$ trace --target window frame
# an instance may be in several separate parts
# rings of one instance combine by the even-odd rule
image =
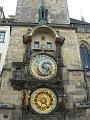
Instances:
[[[52,48],[52,42],[47,42],[46,44],[46,48],[51,50]],[[48,47],[48,45],[51,45],[51,47]]]
[[[5,41],[5,37],[6,31],[0,31],[0,43],[4,43]],[[3,35],[2,36],[2,34],[3,34]]]
[[[82,43],[81,45],[80,43],[80,56],[82,64],[83,69],[90,69],[90,55],[89,46],[88,48],[87,44]]]
[[[40,49],[40,45],[39,41],[34,41],[34,47],[34,49]],[[35,46],[39,46],[37,47],[35,47]]]

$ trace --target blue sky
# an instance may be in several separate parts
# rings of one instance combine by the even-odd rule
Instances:
[[[90,8],[90,0],[67,0],[68,2],[69,13],[70,17],[78,19],[81,19],[82,14],[84,18],[87,22],[90,22],[90,14],[89,16]],[[17,0],[0,0],[0,6],[3,6],[4,7],[4,11],[6,16],[10,15],[14,15],[16,11],[16,8]]]

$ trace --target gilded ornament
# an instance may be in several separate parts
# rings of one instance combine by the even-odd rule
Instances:
[[[36,90],[32,93],[30,101],[32,108],[37,112],[41,114],[45,114],[51,112],[55,109],[57,102],[56,96],[54,92],[51,90],[47,88],[40,88]]]
[[[50,79],[51,78],[56,75],[57,70],[57,66],[55,60],[47,55],[43,55],[45,54],[41,55],[38,55],[32,58],[30,64],[30,71],[32,75],[36,78],[43,80],[43,79],[46,80]]]

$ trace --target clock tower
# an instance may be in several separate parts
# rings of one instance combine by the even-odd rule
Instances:
[[[0,120],[61,120],[90,120],[90,24],[84,21],[77,20],[75,19],[69,18],[67,0],[17,0],[17,6],[15,19],[9,19],[5,18],[1,7],[0,34],[0,94]]]
[[[65,39],[58,33],[52,28],[47,25],[49,23],[53,23],[68,24],[69,22],[67,4],[66,0],[59,0],[57,1],[53,0],[52,2],[49,0],[42,1],[44,0],[38,1],[34,0],[30,1],[26,0],[19,0],[17,6],[17,8],[16,17],[18,21],[34,23],[35,21],[36,25],[38,21],[38,26],[34,28],[30,29],[30,27],[27,31],[27,34],[23,36],[23,42],[26,48],[25,47],[25,52],[23,56],[23,61],[21,64],[17,63],[13,63],[13,66],[16,67],[17,73],[19,73],[17,68],[21,68],[23,72],[21,73],[23,77],[21,78],[24,80],[11,81],[14,89],[22,89],[23,93],[22,100],[22,116],[23,120],[63,120],[65,115],[64,113],[65,107],[65,103],[64,105],[65,99],[64,88],[63,84],[62,73],[63,61],[61,53],[61,49],[63,45]]]
[[[67,1],[68,0],[51,0],[53,1],[49,0],[18,0],[17,2],[16,17],[17,20],[22,22],[26,22],[37,23],[38,21],[39,16],[38,12],[39,14],[39,9],[42,1],[43,2],[44,2],[46,9],[47,9],[48,23],[57,23],[64,24],[68,24],[70,23],[69,16]]]
[[[24,80],[23,86],[21,86],[23,90],[23,96],[22,100],[23,110],[23,119],[26,120],[33,119],[31,120],[36,120],[36,119],[40,120],[44,119],[45,120],[63,120],[64,118],[64,106],[65,108],[64,101],[64,89],[62,77],[62,72],[63,62],[61,54],[61,48],[63,44],[65,39],[62,37],[57,35],[57,33],[51,28],[45,25],[44,25],[37,27],[32,31],[23,37],[23,41],[26,46],[26,50],[23,58],[24,68],[24,73],[25,73],[23,78]],[[38,42],[37,40],[38,38]]]
[[[61,36],[57,34],[55,30],[45,25],[40,25],[42,26],[39,26],[30,31],[29,29],[27,33],[27,34],[23,36],[23,42],[26,47],[24,56],[23,57],[23,62],[21,63],[13,63],[13,68],[17,70],[16,71],[19,75],[19,72],[17,68],[21,68],[22,70],[21,76],[23,76],[21,81],[17,79],[16,81],[14,80],[11,81],[14,89],[18,89],[23,91],[22,100],[22,114],[23,120],[63,120],[64,118],[64,114],[65,106],[64,101],[65,99],[63,82],[62,77],[62,73],[63,61],[61,53],[61,48],[63,44],[65,39]]]

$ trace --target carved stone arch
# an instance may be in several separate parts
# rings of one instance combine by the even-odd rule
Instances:
[[[34,36],[35,33],[40,32],[44,33],[44,32],[48,33],[52,35],[55,41],[55,43],[60,43],[61,47],[63,45],[65,38],[64,38],[60,35],[58,35],[56,31],[52,28],[45,25],[44,25],[37,27],[32,30],[31,35],[32,36]]]
[[[83,41],[80,41],[79,45],[79,49],[82,45],[84,47],[87,47],[89,56],[90,58],[90,45],[87,41],[81,40]]]
[[[79,42],[79,46],[82,46],[83,45],[87,47],[89,51],[90,47],[90,44],[86,41],[83,40]]]
[[[45,25],[41,25],[43,26],[39,26],[33,29],[31,33],[32,39],[32,47],[31,45],[32,49],[49,50],[54,50],[54,52],[56,48],[55,43],[56,37],[56,33],[52,28]],[[35,43],[39,43],[38,44],[39,47],[37,48],[35,47]],[[51,48],[48,47],[49,45],[50,47]]]
[[[55,55],[56,58],[60,61],[61,61],[61,47],[63,44],[65,40],[66,39],[61,36],[62,35],[57,34],[57,32],[52,28],[45,25],[41,25],[43,26],[36,27],[36,28],[32,30],[31,34],[32,38],[32,42],[33,40],[33,36],[37,33],[47,33],[52,35],[54,41],[53,45],[54,43],[54,48],[56,49],[54,49],[56,54]]]
[[[30,32],[32,33],[28,33],[28,34],[23,36],[23,43],[26,44],[29,42],[32,42],[32,37],[36,34],[34,33],[39,33],[37,32],[42,33],[48,33],[52,35],[54,39],[56,44],[60,44],[60,46],[62,46],[64,42],[65,38],[64,38],[60,35],[58,35],[56,31],[52,28],[45,25],[41,25],[43,26],[39,26],[35,28]]]
[[[43,31],[40,30],[44,30],[48,32],[49,32],[56,38],[57,35],[55,30],[50,27],[49,27],[45,25],[41,25],[43,26],[39,26],[33,29],[31,33],[31,36],[33,36],[35,32],[39,31],[39,29],[42,33]]]

